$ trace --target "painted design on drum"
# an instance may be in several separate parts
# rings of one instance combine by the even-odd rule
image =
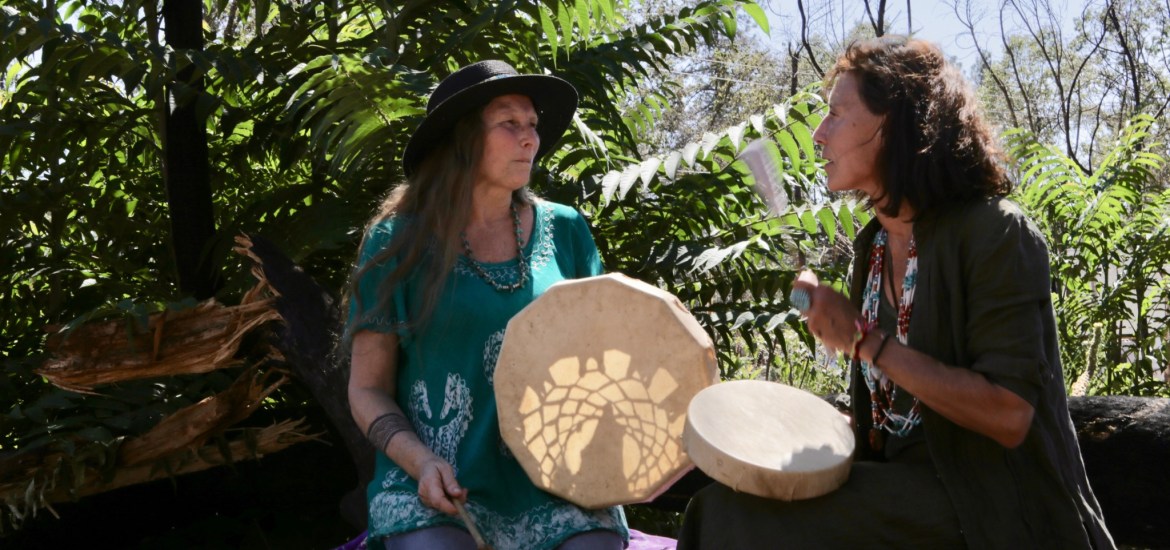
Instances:
[[[505,329],[501,329],[489,335],[485,343],[483,354],[483,368],[484,374],[490,385],[494,382],[494,375],[504,338],[505,333]]]
[[[562,501],[551,502],[517,515],[503,515],[490,510],[470,499],[466,508],[487,541],[495,550],[527,550],[545,545],[558,534],[575,533],[599,529],[618,529],[620,511],[615,508],[596,510],[586,510]]]
[[[600,363],[594,358],[565,357],[549,367],[551,383],[545,383],[543,388],[526,387],[520,406],[525,446],[540,462],[540,470],[544,486],[559,486],[554,480],[562,476],[576,476],[585,464],[620,463],[630,493],[646,489],[678,468],[683,455],[679,440],[670,434],[681,433],[685,422],[685,414],[670,412],[664,403],[680,386],[668,369],[655,369],[650,380],[637,369],[630,369],[631,356],[616,349],[605,350]],[[617,426],[620,433],[621,447],[604,449],[599,445],[591,445],[599,429],[606,426]]]
[[[459,444],[466,432],[473,417],[471,411],[472,399],[470,390],[465,380],[456,373],[448,373],[442,407],[436,418],[431,407],[426,384],[421,380],[415,382],[411,389],[410,408],[416,433],[421,441],[437,455],[449,463],[457,473],[459,468],[456,459],[456,454]]]

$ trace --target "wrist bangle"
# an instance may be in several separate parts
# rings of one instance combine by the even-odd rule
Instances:
[[[402,413],[391,412],[381,415],[371,422],[367,429],[367,438],[378,451],[385,453],[390,440],[399,433],[406,431],[413,431],[412,426]]]
[[[887,343],[890,338],[890,334],[884,331],[882,337],[879,343],[879,346],[869,362],[872,365],[877,365],[877,361]]]

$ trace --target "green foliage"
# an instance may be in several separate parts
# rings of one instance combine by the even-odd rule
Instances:
[[[632,23],[625,18],[629,3],[611,0],[331,2],[207,1],[206,48],[178,51],[164,43],[157,3],[11,0],[0,12],[0,264],[0,362],[0,401],[12,406],[0,419],[0,452],[45,450],[64,453],[78,465],[115,451],[120,438],[140,434],[171,412],[224,388],[233,376],[223,373],[119,385],[93,397],[65,393],[31,373],[44,359],[45,326],[64,331],[88,319],[118,318],[132,331],[146,313],[191,304],[177,289],[162,165],[167,89],[197,106],[206,119],[217,237],[204,254],[226,281],[218,299],[234,303],[253,282],[242,261],[230,253],[232,238],[240,232],[268,235],[325,287],[340,289],[349,271],[362,225],[380,199],[401,176],[398,159],[437,79],[469,61],[502,57],[523,72],[556,72],[583,93],[574,125],[534,179],[534,188],[548,198],[577,206],[590,216],[607,267],[666,288],[680,298],[715,338],[724,377],[769,377],[818,391],[840,391],[843,381],[832,359],[821,357],[785,297],[798,267],[812,265],[827,282],[844,283],[849,241],[870,216],[851,199],[824,197],[812,134],[825,105],[808,91],[680,148],[650,155],[648,141],[678,98],[678,87],[642,88],[645,82],[663,81],[673,55],[724,44],[736,33],[741,11],[760,24],[762,11],[748,0],[703,0]],[[1066,364],[1074,376],[1098,360],[1075,346],[1101,326],[1100,364],[1119,365],[1092,379],[1091,392],[1166,392],[1152,382],[1151,365],[1166,365],[1170,197],[1150,181],[1165,161],[1143,147],[1151,120],[1137,119],[1096,173],[1086,175],[1055,151],[1018,132],[1011,138],[1024,175],[1020,196],[1050,238]],[[789,208],[769,216],[739,155],[748,142],[763,139],[774,142]],[[303,391],[285,387],[269,403],[276,408],[310,399]],[[204,89],[176,78],[188,66],[203,80]],[[69,477],[48,471],[42,479],[70,483]]]
[[[572,190],[597,198],[596,179],[609,165],[636,162],[640,134],[671,97],[661,93],[631,112],[619,110],[640,79],[665,69],[668,54],[711,43],[736,32],[736,11],[754,4],[740,0],[705,0],[633,25],[624,20],[625,2],[606,0],[481,1],[384,3],[355,0],[320,3],[216,0],[206,3],[205,48],[179,51],[165,43],[158,4],[147,2],[12,1],[0,13],[0,206],[0,283],[1,401],[13,407],[0,417],[0,452],[60,452],[80,465],[95,444],[114,453],[120,439],[142,433],[167,414],[224,388],[230,373],[117,385],[91,397],[62,392],[31,373],[44,360],[44,326],[63,331],[89,319],[119,318],[132,330],[142,315],[188,301],[177,289],[164,180],[163,126],[170,90],[178,102],[194,104],[206,121],[217,237],[203,253],[226,281],[217,298],[231,304],[254,282],[241,260],[230,253],[233,236],[241,232],[269,235],[325,287],[340,289],[353,258],[362,223],[401,174],[397,159],[435,81],[455,68],[478,59],[503,58],[525,72],[557,72],[584,92],[578,119],[537,186],[549,193],[574,193],[566,202],[591,207]],[[638,246],[612,238],[616,263],[627,264]],[[725,247],[717,238],[688,239],[679,233],[675,239],[697,253],[700,246]],[[304,393],[284,388],[269,402],[272,407],[309,398]],[[702,189],[704,178],[696,175],[677,188]],[[203,88],[176,76],[191,67]],[[42,478],[70,482],[48,470]],[[739,177],[727,171],[717,181],[733,181]],[[729,227],[728,239],[747,236]]]
[[[701,142],[612,168],[607,159],[569,149],[561,158],[560,172],[581,174],[572,188],[584,191],[577,204],[592,216],[597,241],[608,268],[662,286],[680,298],[716,338],[723,377],[741,376],[741,370],[768,365],[779,369],[797,359],[788,353],[792,341],[802,342],[800,354],[812,348],[810,339],[787,300],[787,292],[804,257],[836,242],[840,233],[848,237],[869,218],[856,202],[842,200],[812,204],[806,198],[819,195],[819,165],[810,130],[818,124],[824,107],[821,97],[805,92],[722,132],[705,134]],[[772,217],[753,189],[753,180],[739,153],[753,139],[768,139],[778,143],[782,184],[791,201],[789,209]],[[843,266],[839,261],[817,266],[829,277],[843,278]]]
[[[1165,159],[1151,151],[1158,145],[1149,141],[1153,117],[1139,115],[1123,128],[1117,140],[1092,174],[1084,171],[1057,148],[1037,142],[1029,132],[1018,130],[1008,134],[1013,155],[1018,159],[1021,185],[1016,198],[1031,212],[1049,242],[1066,375],[1069,384],[1089,371],[1089,390],[1095,393],[1125,393],[1137,395],[1170,395],[1167,384],[1155,377],[1155,364],[1164,370],[1170,362],[1170,310],[1166,307],[1170,300],[1170,190],[1160,187],[1155,176],[1165,165]],[[1099,334],[1101,355],[1085,353],[1084,344],[1094,334]],[[1101,363],[1105,368],[1093,374],[1088,366]]]

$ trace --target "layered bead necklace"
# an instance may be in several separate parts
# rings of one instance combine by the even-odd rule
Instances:
[[[529,276],[527,263],[524,259],[521,221],[519,211],[514,201],[510,206],[513,221],[516,244],[519,275],[514,283],[506,284],[501,284],[488,274],[480,262],[474,259],[473,252],[465,232],[460,233],[464,252],[469,264],[478,276],[494,289],[501,292],[513,292],[523,287],[527,284]]]
[[[921,423],[920,402],[916,397],[909,411],[902,415],[893,409],[898,389],[877,366],[861,359],[862,374],[870,393],[873,424],[870,435],[871,445],[878,449],[878,431],[883,429],[892,434],[903,437],[909,434],[914,427]],[[888,239],[888,232],[883,228],[875,236],[869,259],[869,271],[862,303],[862,314],[866,322],[876,326],[880,304],[883,268]],[[916,244],[911,236],[908,254],[907,269],[902,286],[903,292],[897,308],[897,327],[896,336],[901,344],[907,345],[910,319],[912,313],[918,266]]]

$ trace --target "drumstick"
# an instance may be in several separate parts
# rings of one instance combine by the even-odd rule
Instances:
[[[466,525],[477,546],[477,550],[492,550],[483,538],[471,517],[466,510],[463,505],[458,499],[452,498],[452,501],[459,515]]]

